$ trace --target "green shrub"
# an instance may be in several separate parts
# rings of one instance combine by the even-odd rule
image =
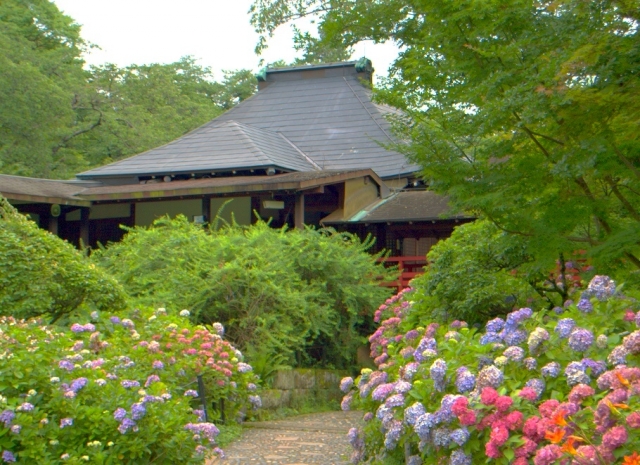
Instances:
[[[378,286],[374,279],[385,272],[366,251],[371,242],[361,243],[355,236],[326,230],[300,230],[272,229],[263,221],[246,228],[231,226],[212,231],[191,223],[183,216],[172,220],[166,218],[156,221],[152,227],[131,229],[122,241],[94,254],[96,262],[121,282],[129,294],[141,304],[172,307],[183,304],[191,310],[195,320],[202,323],[223,322],[227,328],[229,339],[242,350],[253,348],[267,355],[280,354],[289,365],[333,365],[339,367],[350,366],[354,361],[357,346],[364,342],[372,324],[371,315],[378,301],[388,295],[388,291]]]
[[[370,339],[378,370],[363,370],[359,379],[342,379],[341,388],[347,394],[342,403],[344,410],[353,406],[366,410],[364,428],[350,430],[349,437],[354,448],[353,463],[386,464],[440,464],[465,465],[484,463],[525,465],[638,463],[638,446],[640,439],[640,307],[637,298],[625,297],[609,278],[596,275],[585,292],[553,311],[523,308],[487,322],[485,330],[477,330],[460,321],[416,327],[412,315],[420,310],[413,306],[413,293],[408,291],[395,296],[382,310],[382,323]]]
[[[525,244],[518,236],[505,234],[489,222],[481,220],[456,227],[451,237],[435,245],[428,254],[429,265],[424,275],[417,277],[412,284],[418,291],[413,297],[427,318],[442,321],[450,319],[463,319],[471,324],[485,321],[495,316],[507,314],[515,305],[523,305],[540,296],[528,280],[515,270],[529,261]]]
[[[236,419],[251,403],[258,404],[251,367],[242,362],[242,355],[216,333],[191,325],[187,317],[159,309],[130,312],[127,319],[95,312],[91,317],[72,324],[69,328],[47,326],[38,320],[18,320],[12,317],[0,317],[0,450],[5,463],[13,456],[19,463],[48,464],[78,464],[88,462],[98,464],[189,464],[204,463],[206,454],[216,447],[214,439],[218,432],[214,424],[205,422],[197,392],[196,374],[202,375],[206,388],[207,401],[225,400],[227,418]],[[217,413],[208,411],[215,420]]]
[[[19,213],[5,200],[0,197],[0,315],[11,315],[17,318],[27,318],[42,315],[46,315],[54,321],[69,313],[74,311],[85,305],[89,308],[119,310],[125,307],[125,294],[120,285],[92,263],[70,244],[43,230]]]

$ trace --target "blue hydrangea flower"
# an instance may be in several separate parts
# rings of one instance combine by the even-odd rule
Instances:
[[[625,364],[627,363],[626,358],[629,354],[629,352],[623,345],[619,345],[614,348],[608,356],[607,360],[610,364],[615,366]]]
[[[606,371],[606,364],[602,361],[597,361],[587,358],[583,358],[582,363],[589,369],[591,369],[592,376],[598,376]]]
[[[585,313],[589,313],[593,311],[593,306],[591,302],[588,298],[581,298],[577,305],[577,307],[581,312]]]
[[[482,335],[480,339],[480,345],[484,345],[492,343],[501,342],[502,338],[500,334],[498,333],[490,332],[486,332],[488,333]]]
[[[577,384],[590,384],[590,377],[586,373],[586,366],[581,362],[571,362],[565,369],[565,374],[568,386],[573,386]]]
[[[466,367],[462,366],[456,370],[456,379],[455,383],[456,387],[460,393],[471,391],[475,386],[476,378]]]
[[[120,422],[126,417],[127,413],[127,411],[123,408],[118,408],[114,411],[113,415],[114,419],[119,422]]]
[[[403,395],[401,394],[396,394],[387,398],[385,402],[385,405],[390,408],[403,406],[405,400]]]
[[[599,275],[593,277],[589,284],[587,289],[582,295],[587,298],[594,296],[601,301],[605,300],[614,295],[616,290],[616,283],[612,279],[607,276]]]
[[[524,330],[519,328],[509,331],[503,330],[503,339],[505,343],[509,346],[515,346],[519,345],[523,343],[527,340],[527,332]]]
[[[501,370],[493,365],[489,365],[482,368],[478,375],[476,379],[476,389],[481,390],[485,387],[492,387],[496,389],[503,383],[504,376]]]
[[[546,386],[545,382],[541,379],[537,378],[534,378],[529,380],[525,383],[525,387],[529,387],[533,389],[536,393],[537,394],[537,398],[540,399],[544,391]]]
[[[138,420],[144,417],[146,413],[146,409],[143,403],[134,403],[131,407],[131,416],[133,420]]]
[[[541,374],[546,377],[556,378],[560,373],[561,367],[559,363],[555,362],[551,362],[541,368]]]
[[[435,389],[439,391],[443,391],[445,387],[445,378],[447,366],[446,362],[442,359],[436,359],[430,368],[430,375],[434,382]]]
[[[509,346],[502,354],[510,360],[518,362],[524,359],[525,351],[521,347],[517,346]]]
[[[566,318],[558,321],[554,331],[558,334],[560,338],[565,338],[569,337],[569,336],[576,325],[575,321],[571,318]]]
[[[446,447],[450,444],[451,440],[450,436],[451,434],[451,429],[444,427],[440,427],[435,429],[434,428],[432,440],[434,445],[438,447]]]
[[[466,443],[470,436],[469,431],[465,427],[459,428],[451,432],[450,436],[450,440],[460,446],[462,446]]]
[[[496,318],[494,319],[489,321],[486,325],[486,332],[491,333],[497,333],[501,331],[504,327],[505,325],[505,321],[501,318]]]
[[[585,352],[590,348],[594,341],[594,335],[589,330],[582,328],[578,328],[573,331],[569,337],[569,345],[571,349],[577,352]]]
[[[431,430],[436,424],[436,419],[432,413],[427,412],[419,417],[416,421],[414,425],[414,430],[420,439],[428,442]]]
[[[385,436],[385,449],[389,450],[393,450],[397,445],[399,439],[404,429],[403,423],[397,420],[390,421],[389,427]]]
[[[449,462],[449,465],[472,465],[472,461],[471,456],[467,455],[462,449],[455,449],[451,454]]]
[[[425,407],[419,402],[417,402],[412,405],[404,410],[404,419],[405,423],[411,426],[414,426],[416,422],[419,417],[425,414]]]
[[[532,357],[528,357],[523,360],[523,363],[526,369],[532,371],[536,369],[537,367],[537,360]]]

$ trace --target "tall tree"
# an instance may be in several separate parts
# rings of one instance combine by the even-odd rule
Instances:
[[[85,107],[90,108],[90,102],[86,101],[86,75],[80,55],[85,44],[80,37],[78,25],[70,18],[64,15],[48,0],[4,0],[0,4],[0,96],[0,166],[3,171],[30,176],[39,175],[47,176],[53,174],[59,161],[59,147],[86,128],[76,120],[76,110]]]
[[[538,253],[535,267],[548,268],[563,252],[587,248],[598,269],[640,267],[640,42],[639,37],[640,1],[632,0],[586,2],[579,0],[536,1],[448,0],[432,2],[409,0],[331,0],[323,1],[255,0],[253,11],[253,23],[265,39],[277,25],[299,16],[318,14],[326,42],[349,45],[363,39],[394,40],[402,49],[378,98],[403,110],[406,118],[398,127],[413,143],[399,148],[424,166],[424,175],[433,189],[448,194],[457,208],[488,218],[502,230],[525,237]]]

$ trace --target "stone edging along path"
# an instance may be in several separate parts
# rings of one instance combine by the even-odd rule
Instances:
[[[362,419],[362,412],[352,411],[350,412],[330,412],[302,415],[281,420],[251,423],[246,424],[241,438],[228,445],[224,450],[226,455],[225,459],[214,458],[205,465],[243,465],[247,464],[266,465],[348,465],[352,450],[348,442],[347,435],[350,428],[356,426]]]

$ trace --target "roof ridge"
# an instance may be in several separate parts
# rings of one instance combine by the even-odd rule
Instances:
[[[371,113],[364,103],[360,98],[344,75],[343,78],[349,88],[360,103],[364,109],[373,121],[391,142],[396,142],[379,123],[376,119]]]
[[[322,171],[322,168],[316,163],[290,140],[283,134],[279,130],[275,133],[279,135],[287,142],[308,162],[312,165],[315,170],[319,170]]]

